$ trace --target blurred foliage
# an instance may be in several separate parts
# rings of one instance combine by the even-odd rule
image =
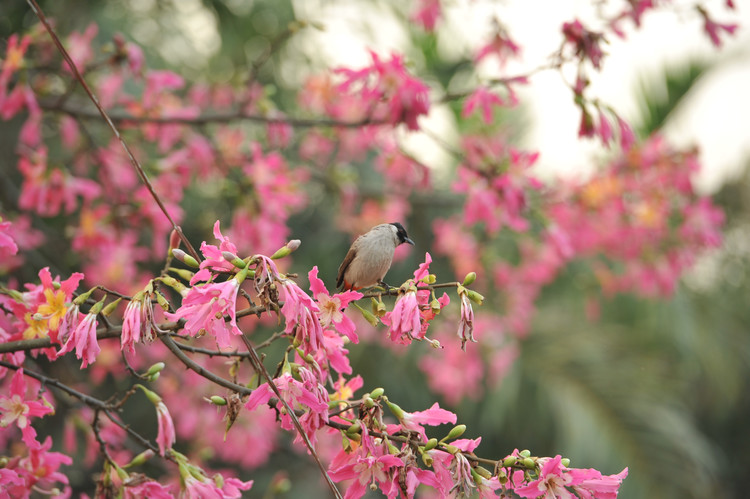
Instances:
[[[456,409],[460,421],[469,426],[468,438],[483,437],[482,455],[500,457],[517,447],[527,447],[540,455],[565,454],[575,467],[594,467],[611,474],[629,465],[631,471],[620,492],[623,499],[645,497],[686,498],[746,497],[745,472],[750,466],[750,430],[745,423],[750,419],[750,346],[748,297],[750,293],[750,178],[747,174],[715,195],[728,214],[727,245],[698,264],[696,272],[670,301],[648,301],[622,296],[601,299],[601,316],[596,320],[586,320],[586,280],[574,265],[541,298],[532,331],[514,368],[498,388],[476,402],[465,399]],[[97,21],[103,38],[119,30],[143,46],[150,66],[170,67],[195,80],[242,82],[254,64],[295,16],[293,1],[196,0],[192,1],[126,0],[119,2],[72,3],[40,1],[63,34]],[[295,253],[295,270],[302,273],[317,264],[325,281],[330,282],[349,241],[330,224],[337,208],[327,201],[333,187],[323,179],[311,186],[309,210],[292,218],[293,235],[303,241],[304,249]],[[353,367],[369,381],[366,389],[381,386],[408,411],[425,409],[433,399],[416,364],[416,349],[429,347],[418,343],[400,357],[378,346],[364,344],[350,347]],[[656,84],[641,87],[642,115],[635,130],[643,137],[662,128],[711,65],[689,61],[665,71]],[[287,469],[293,486],[287,497],[311,497],[310,483],[318,483],[318,472],[303,454],[282,450],[264,469],[253,472],[255,495],[261,494],[276,470]],[[447,91],[469,66],[468,60],[444,61],[433,36],[411,32],[413,48]],[[394,281],[405,278],[431,244],[431,221],[421,207],[434,201],[416,196],[408,227],[418,245],[406,261],[395,265],[390,275]],[[264,84],[277,83],[274,98],[281,109],[293,109],[292,92],[286,91],[280,64],[314,65],[300,56],[287,54],[283,44],[256,76]],[[34,22],[25,2],[5,2],[0,5],[0,39]],[[201,218],[204,207],[200,200],[186,208],[186,219]],[[201,27],[182,22],[179,13],[194,10]],[[438,259],[432,268],[439,276],[449,275],[448,265]],[[362,179],[372,164],[352,165]],[[195,43],[207,44],[194,55]],[[441,208],[431,210],[430,217],[438,215]],[[196,38],[201,29],[210,31]]]

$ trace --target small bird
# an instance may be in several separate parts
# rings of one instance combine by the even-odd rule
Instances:
[[[342,287],[346,290],[355,290],[381,284],[385,275],[390,268],[396,247],[403,243],[414,244],[401,224],[396,222],[377,225],[368,232],[358,237],[351,246],[338,270],[337,281],[337,288]]]

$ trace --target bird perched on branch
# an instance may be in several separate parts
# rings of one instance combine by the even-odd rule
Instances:
[[[355,290],[381,284],[385,285],[383,279],[391,265],[396,247],[404,243],[414,245],[403,226],[399,223],[387,223],[375,226],[368,232],[358,237],[351,246],[338,270],[337,281],[337,287],[342,287],[347,290]]]

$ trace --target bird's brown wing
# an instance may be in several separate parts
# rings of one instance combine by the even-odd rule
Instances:
[[[354,259],[357,253],[356,249],[352,246],[347,253],[345,257],[338,270],[337,281],[337,288],[340,288],[344,283],[344,276],[348,267]],[[349,284],[354,284],[352,283],[346,283]]]

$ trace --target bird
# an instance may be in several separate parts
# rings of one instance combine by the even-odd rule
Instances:
[[[352,244],[338,270],[337,281],[337,288],[348,290],[356,290],[373,286],[377,284],[385,284],[383,280],[391,265],[396,247],[404,243],[415,245],[414,241],[410,239],[404,227],[398,222],[377,225],[365,234],[359,236]]]

